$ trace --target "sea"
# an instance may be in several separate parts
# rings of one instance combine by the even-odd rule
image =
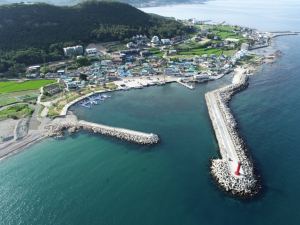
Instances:
[[[75,225],[80,224],[127,225],[180,225],[261,224],[265,225],[300,224],[300,150],[300,114],[300,71],[300,36],[277,37],[269,51],[279,50],[282,56],[276,63],[264,65],[256,76],[250,77],[248,88],[234,96],[230,103],[231,108],[238,122],[240,134],[247,144],[262,181],[262,191],[256,198],[249,200],[240,200],[223,193],[211,178],[209,169],[211,157],[219,157],[219,151],[214,132],[208,113],[204,96],[206,92],[225,86],[231,82],[229,75],[217,81],[196,84],[194,91],[175,83],[135,90],[110,93],[112,97],[88,109],[75,104],[71,109],[80,119],[112,126],[120,127],[159,135],[161,141],[157,144],[149,146],[140,145],[111,137],[93,134],[85,131],[55,139],[47,138],[0,162],[0,224],[28,224],[32,225],[49,224]],[[290,30],[300,31],[300,2],[272,0],[260,1],[227,0],[223,1],[209,1],[204,4],[149,8],[141,9],[146,12],[183,19],[194,18],[201,20],[224,21],[265,31]]]

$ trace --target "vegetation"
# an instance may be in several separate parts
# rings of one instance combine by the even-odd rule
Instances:
[[[17,99],[7,93],[0,93],[0,107],[10,104],[17,102],[20,102]]]
[[[26,104],[18,104],[16,105],[10,106],[8,107],[4,110],[0,111],[0,121],[9,118],[16,119],[20,118],[31,117],[32,113],[34,112],[34,108],[30,107]]]
[[[24,90],[36,89],[41,87],[47,84],[56,82],[56,80],[40,80],[38,81],[28,81],[21,83],[15,83],[12,85],[6,86],[2,88],[0,88],[0,93],[7,92],[19,91]],[[0,82],[0,86],[1,84],[3,82]]]
[[[188,32],[189,28],[174,20],[147,14],[125,3],[110,1],[105,1],[89,0],[73,6],[56,6],[43,3],[28,4],[18,3],[0,6],[0,22],[1,26],[0,39],[0,72],[11,69],[11,76],[18,76],[18,71],[23,68],[24,64],[29,65],[46,61],[52,61],[61,60],[63,56],[63,47],[71,46],[79,44],[86,45],[91,42],[110,41],[122,41],[137,34],[145,34],[149,36],[157,35],[161,38],[170,38]]]
[[[57,106],[52,106],[49,108],[48,115],[51,116],[59,115],[59,113],[55,111],[55,107]]]
[[[38,114],[41,118],[42,111],[44,110],[45,106],[44,105],[40,105],[39,111]]]
[[[118,87],[113,83],[108,83],[107,82],[106,87],[110,89],[114,89]]]
[[[59,111],[63,109],[63,107],[67,104],[62,104],[58,106],[56,110]]]

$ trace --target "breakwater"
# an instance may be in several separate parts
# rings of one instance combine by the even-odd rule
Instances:
[[[236,78],[233,84],[212,92],[206,93],[205,96],[210,117],[214,128],[220,151],[221,159],[211,159],[211,174],[218,184],[228,193],[236,196],[251,197],[257,193],[257,180],[254,174],[253,163],[251,159],[247,154],[246,146],[243,141],[239,136],[237,127],[237,123],[229,107],[229,102],[234,94],[243,90],[248,87],[248,76],[244,74],[239,74],[239,77]]]
[[[44,128],[44,132],[46,136],[51,137],[59,137],[63,136],[63,132],[67,129],[69,133],[73,133],[82,130],[86,130],[90,131],[94,133],[101,134],[114,137],[133,142],[140,144],[150,145],[153,144],[158,143],[159,139],[158,135],[154,134],[150,134],[136,131],[120,128],[112,127],[85,121],[80,121],[75,124],[55,124],[57,123],[46,125]]]

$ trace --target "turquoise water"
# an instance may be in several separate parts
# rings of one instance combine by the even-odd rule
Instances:
[[[152,87],[126,92],[112,92],[112,98],[88,109],[78,106],[72,107],[80,119],[146,132],[157,133],[161,138],[161,143],[151,146],[142,146],[109,137],[82,132],[59,139],[46,139],[5,160],[0,163],[0,224],[155,224],[300,224],[300,195],[298,189],[300,185],[300,155],[298,150],[300,129],[299,111],[300,107],[299,75],[300,36],[279,37],[274,44],[283,52],[283,57],[274,64],[265,66],[259,76],[251,77],[249,88],[233,97],[231,103],[232,109],[239,123],[241,135],[249,147],[261,175],[265,191],[258,198],[248,202],[242,202],[227,196],[218,190],[209,173],[209,157],[218,157],[218,148],[205,103],[204,93],[229,83],[228,77],[218,81],[200,84],[192,91],[177,84],[171,84],[161,87]],[[297,23],[299,8],[295,1],[288,4],[274,3],[265,12],[264,18],[272,18],[277,21],[271,14],[272,6],[278,15],[278,22],[287,14],[292,15],[286,20],[295,22],[286,26],[300,30]],[[252,27],[261,28],[268,25],[268,21],[260,23],[259,18],[263,18],[259,12],[247,12],[244,17],[236,19],[242,22],[252,18]],[[224,17],[233,15],[224,9]],[[212,2],[213,6],[218,7],[217,2]],[[223,0],[219,6],[224,7]],[[285,29],[280,25],[277,29]],[[201,8],[195,8],[198,13]]]

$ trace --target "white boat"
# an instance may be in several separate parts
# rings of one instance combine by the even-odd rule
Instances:
[[[98,102],[94,100],[94,101],[91,102],[91,104],[96,105],[98,104]]]
[[[158,86],[163,85],[165,85],[165,82],[161,82],[157,83]]]
[[[142,89],[144,87],[141,85],[137,85],[139,86],[136,86],[133,88],[138,89]]]
[[[122,90],[127,91],[128,91],[132,88],[129,87],[127,87]]]

